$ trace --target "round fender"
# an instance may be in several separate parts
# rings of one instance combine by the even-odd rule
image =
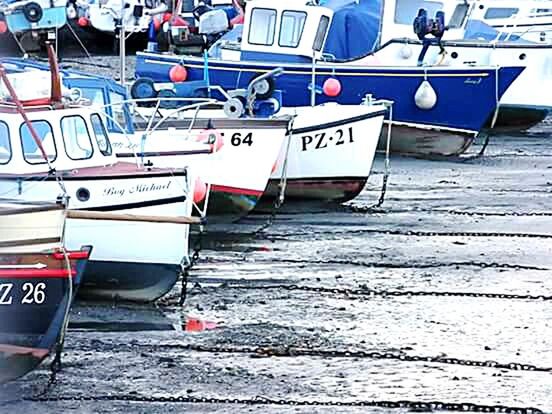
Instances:
[[[35,2],[32,2],[28,3],[22,8],[23,14],[28,21],[32,23],[36,23],[40,21],[42,19],[43,15],[43,10],[41,6],[37,3]]]
[[[132,84],[130,92],[133,99],[152,99],[157,97],[157,93],[154,87],[154,83],[152,79],[148,78],[139,78]],[[146,104],[153,104],[153,102],[147,102]]]
[[[253,92],[256,96],[256,99],[262,100],[267,99],[271,97],[275,89],[275,82],[272,77],[268,77],[256,83],[253,88]],[[250,84],[262,74],[258,74],[248,83]]]

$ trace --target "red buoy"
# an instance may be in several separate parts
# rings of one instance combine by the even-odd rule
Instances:
[[[77,22],[80,27],[85,27],[89,25],[89,21],[87,17],[81,16],[78,20]]]
[[[341,84],[339,80],[334,78],[329,78],[324,82],[323,87],[323,91],[325,95],[331,97],[335,97],[339,95],[341,91]]]
[[[3,34],[7,32],[8,30],[8,29],[7,25],[5,21],[0,21],[0,34]]]
[[[195,182],[194,189],[193,201],[197,204],[201,202],[205,199],[207,192],[207,185],[198,177],[197,177]]]
[[[175,65],[170,69],[169,74],[169,79],[173,82],[177,83],[178,82],[184,82],[187,78],[187,71],[185,67],[181,65]]]

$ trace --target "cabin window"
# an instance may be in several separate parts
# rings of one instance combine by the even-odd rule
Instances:
[[[20,129],[20,135],[22,144],[24,159],[31,164],[42,164],[46,163],[39,146],[33,137],[29,128],[26,123],[22,123]],[[53,131],[51,125],[46,121],[40,120],[42,121],[33,121],[30,123],[38,136],[39,144],[44,150],[50,162],[55,160],[57,156],[57,152],[54,140]]]
[[[313,50],[318,51],[322,49],[324,41],[329,25],[330,19],[326,16],[322,16],[316,33],[313,45]]]
[[[108,135],[101,117],[97,114],[93,114],[91,117],[91,122],[95,138],[101,153],[105,156],[108,156],[112,154],[112,150]]]
[[[461,28],[463,25],[468,13],[470,5],[463,3],[457,5],[449,21],[448,26],[450,28]]]
[[[61,127],[66,154],[71,160],[83,160],[91,158],[93,153],[93,146],[85,120],[80,116],[68,116],[61,119]]]
[[[263,8],[253,8],[251,15],[251,21],[248,40],[250,44],[263,45],[271,46],[274,42],[276,19],[276,10]]]
[[[0,121],[0,164],[6,164],[10,161],[11,157],[11,146],[10,141],[9,130],[8,125],[4,122]]]
[[[104,107],[105,106],[105,102],[102,88],[83,87],[79,87],[83,98],[90,100],[92,105]]]
[[[520,10],[514,7],[489,7],[485,13],[484,19],[506,19],[516,14]]]
[[[279,46],[296,48],[299,45],[306,19],[307,15],[305,12],[295,11],[284,11],[282,14],[279,37]]]
[[[113,92],[109,92],[109,100],[111,103],[111,112],[113,119],[111,120],[115,123],[114,130],[118,132],[124,132],[121,129],[125,130],[127,125],[127,120],[125,112],[125,107],[124,103],[125,97],[119,93]]]
[[[419,9],[424,9],[427,11],[428,17],[433,18],[437,11],[443,10],[443,3],[441,2],[418,0],[396,0],[394,22],[398,24],[411,25],[418,13]]]

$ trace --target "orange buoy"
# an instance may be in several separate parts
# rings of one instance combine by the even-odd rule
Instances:
[[[334,78],[329,78],[324,82],[323,86],[323,90],[324,94],[330,97],[335,97],[340,94],[341,90],[341,84],[339,80]]]
[[[184,82],[187,78],[187,71],[185,67],[181,65],[175,65],[170,69],[169,74],[169,79],[173,82],[177,83],[178,82]]]
[[[7,25],[5,21],[0,21],[0,34],[3,34],[7,32],[8,30],[8,29]]]
[[[207,192],[207,185],[198,177],[197,177],[195,182],[194,189],[193,201],[197,204],[201,202],[205,199]]]

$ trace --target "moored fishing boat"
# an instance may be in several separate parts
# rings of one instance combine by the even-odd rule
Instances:
[[[19,203],[12,201],[0,200],[0,383],[16,379],[35,369],[44,359],[62,346],[64,333],[66,328],[69,309],[80,283],[91,248],[86,246],[74,251],[66,251],[63,242],[66,211],[62,203]]]
[[[8,197],[25,201],[54,200],[60,195],[69,195],[69,217],[66,228],[66,242],[69,249],[86,243],[95,246],[79,294],[90,298],[152,301],[162,296],[171,289],[188,260],[188,240],[190,223],[200,222],[191,218],[194,178],[187,169],[166,170],[142,168],[132,163],[118,161],[113,153],[102,115],[91,107],[84,107],[80,104],[74,105],[61,96],[61,87],[52,69],[51,97],[21,104],[14,91],[10,90],[11,98],[2,105],[0,112],[0,145],[4,154],[0,162],[0,192]],[[0,71],[7,86],[9,81],[5,72]]]
[[[209,81],[228,89],[245,88],[258,75],[278,67],[283,68],[283,74],[274,80],[277,89],[283,90],[283,106],[304,106],[313,104],[310,91],[316,90],[314,104],[334,101],[343,104],[359,104],[367,94],[394,102],[394,114],[392,148],[404,152],[425,155],[458,155],[466,150],[494,112],[501,96],[522,71],[523,67],[423,67],[377,66],[362,57],[329,61],[330,57],[324,54],[324,46],[329,40],[346,42],[354,37],[352,30],[343,40],[343,28],[333,24],[334,11],[326,7],[303,5],[293,1],[280,2],[276,5],[264,0],[248,2],[241,41],[232,42],[222,39],[213,46],[213,52],[208,60]],[[199,57],[138,52],[136,75],[160,82],[169,82],[175,66],[182,66],[187,71],[186,83],[204,78],[205,62]],[[329,79],[337,80],[341,87],[329,94],[325,93],[324,85]],[[469,112],[450,109],[463,107],[466,101],[473,102]],[[292,30],[293,26],[302,30]]]
[[[386,2],[384,7],[373,2],[368,8],[381,9],[373,19],[381,22],[381,34],[366,47],[370,54],[367,58],[380,64],[410,67],[414,65],[455,68],[462,68],[468,65],[483,65],[499,67],[514,66],[526,66],[523,71],[499,99],[499,111],[486,119],[485,128],[519,130],[526,129],[542,121],[552,109],[552,98],[547,94],[534,93],[540,89],[550,89],[552,85],[551,71],[552,73],[551,44],[544,42],[532,42],[511,33],[503,33],[501,28],[494,28],[478,20],[488,12],[497,11],[500,7],[491,0],[486,0],[467,3],[460,0],[453,0],[440,3],[424,0],[395,0]],[[437,11],[443,12],[443,24],[431,15]],[[425,10],[426,14],[418,16],[419,9]],[[440,26],[439,30],[432,29],[434,23]],[[520,4],[520,9],[528,6]]]
[[[131,106],[137,107],[137,102],[129,98],[126,89],[112,80],[90,74],[73,71],[62,71],[64,85],[80,92],[84,98],[88,98],[100,113],[104,115],[113,150],[118,160],[127,160],[138,155],[141,161],[159,167],[189,166],[210,190],[207,211],[209,223],[237,221],[253,210],[265,190],[289,127],[290,116],[281,116],[277,119],[230,119],[222,112],[212,116],[200,118],[194,117],[194,111],[172,110],[172,116],[164,120],[154,115],[159,112],[165,113],[164,104],[159,111],[141,108],[143,116],[134,116]],[[5,58],[0,60],[15,72],[20,71],[34,77],[47,70],[43,65],[26,60]],[[211,147],[202,143],[214,134],[218,143],[216,151],[205,151]],[[200,106],[207,105],[214,100],[204,99]],[[152,100],[150,104],[155,106],[156,102]]]

